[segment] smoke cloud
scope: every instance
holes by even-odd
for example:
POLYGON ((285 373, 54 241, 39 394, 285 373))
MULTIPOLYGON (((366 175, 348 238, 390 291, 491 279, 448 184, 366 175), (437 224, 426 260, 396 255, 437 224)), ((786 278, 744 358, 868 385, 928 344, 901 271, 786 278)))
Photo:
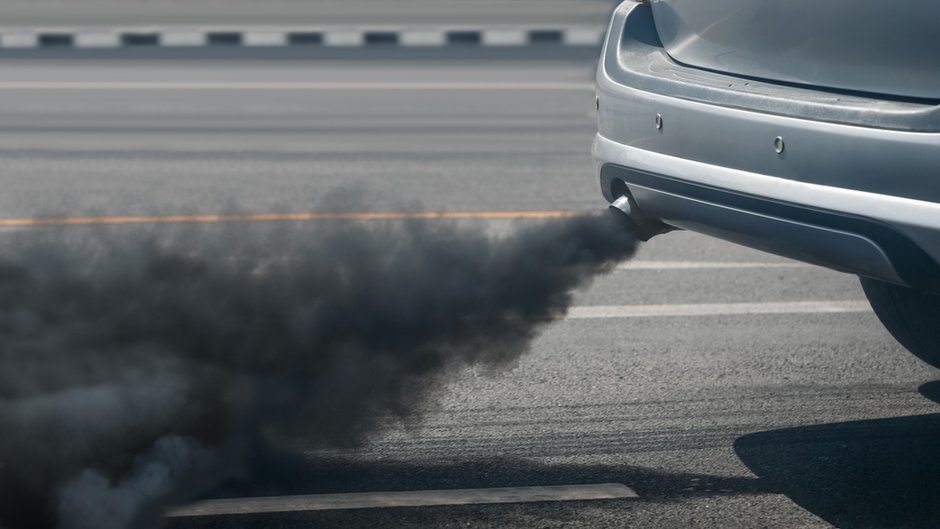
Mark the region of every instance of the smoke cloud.
POLYGON ((561 219, 522 227, 504 235, 490 235, 471 226, 441 221, 283 223, 147 228, 48 229, 6 234, 0 258, 0 526, 7 528, 120 529, 160 526, 164 508, 197 495, 238 472, 252 443, 303 437, 306 444, 328 447, 361 442, 391 416, 406 417, 456 369, 470 365, 505 366, 523 354, 541 327, 565 313, 574 290, 633 253, 637 243, 615 215, 561 219))

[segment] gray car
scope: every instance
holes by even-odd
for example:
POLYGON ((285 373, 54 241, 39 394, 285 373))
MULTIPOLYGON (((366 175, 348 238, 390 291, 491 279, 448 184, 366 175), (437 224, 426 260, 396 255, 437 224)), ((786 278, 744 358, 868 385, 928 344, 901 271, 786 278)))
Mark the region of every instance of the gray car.
POLYGON ((878 317, 902 344, 932 365, 940 365, 940 91, 940 1, 916 0, 893 4, 872 0, 795 0, 768 2, 756 0, 629 0, 614 12, 597 73, 598 133, 592 146, 602 191, 607 200, 634 217, 645 238, 677 228, 693 230, 769 252, 859 275, 864 289, 878 317))

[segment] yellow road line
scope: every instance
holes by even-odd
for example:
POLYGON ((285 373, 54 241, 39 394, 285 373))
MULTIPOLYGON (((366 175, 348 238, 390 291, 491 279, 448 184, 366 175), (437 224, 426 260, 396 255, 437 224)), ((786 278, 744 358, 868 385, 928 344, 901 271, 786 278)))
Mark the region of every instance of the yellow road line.
POLYGON ((0 227, 28 227, 51 226, 92 225, 147 224, 170 223, 209 223, 271 221, 359 220, 455 219, 484 219, 488 220, 517 219, 548 219, 574 217, 578 212, 570 211, 522 211, 520 212, 423 212, 401 213, 278 213, 214 215, 132 216, 96 217, 19 218, 0 219, 0 227))

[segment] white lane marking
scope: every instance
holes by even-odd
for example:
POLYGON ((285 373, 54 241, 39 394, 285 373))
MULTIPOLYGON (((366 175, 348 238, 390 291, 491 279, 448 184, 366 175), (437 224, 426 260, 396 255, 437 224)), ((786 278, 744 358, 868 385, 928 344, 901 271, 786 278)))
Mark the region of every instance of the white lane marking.
POLYGON ((443 30, 406 30, 399 33, 401 46, 442 46, 446 44, 445 34, 443 30))
POLYGON ((633 490, 622 484, 609 483, 601 484, 501 488, 379 492, 275 497, 239 498, 203 501, 171 510, 167 517, 189 517, 353 509, 488 504, 521 503, 556 501, 572 501, 630 499, 639 497, 633 490))
POLYGON ((527 44, 528 39, 526 30, 516 29, 493 29, 482 31, 482 44, 485 46, 519 46, 527 44))
POLYGON ((364 33, 361 31, 356 31, 352 30, 346 31, 339 30, 335 31, 328 31, 324 33, 324 43, 326 46, 345 47, 356 47, 364 45, 364 33))
MULTIPOLYGON (((297 27, 257 26, 239 29, 229 26, 197 27, 185 26, 146 29, 146 31, 159 33, 158 45, 187 47, 212 45, 208 42, 212 33, 228 33, 240 35, 243 46, 291 46, 288 38, 281 38, 289 33, 315 33, 323 36, 323 44, 330 46, 350 46, 357 47, 366 45, 364 35, 369 32, 391 33, 397 35, 401 46, 447 46, 460 43, 450 42, 446 35, 447 31, 466 31, 479 36, 483 46, 519 46, 540 45, 539 39, 531 39, 531 35, 543 32, 561 33, 561 44, 567 46, 598 46, 606 33, 606 27, 590 27, 584 26, 560 27, 531 26, 515 27, 497 26, 488 28, 444 27, 439 26, 402 28, 388 25, 361 27, 336 26, 332 27, 314 26, 297 27)), ((38 48, 37 36, 48 30, 58 35, 71 36, 75 42, 80 41, 79 35, 89 33, 101 33, 117 35, 118 46, 78 45, 74 47, 124 47, 121 36, 140 32, 143 28, 139 27, 113 28, 102 27, 89 30, 58 28, 33 28, 9 29, 9 34, 0 30, 0 48, 38 48)))
POLYGON ((19 33, 6 33, 0 34, 0 47, 5 48, 34 48, 38 47, 38 37, 36 34, 29 32, 23 32, 19 33))
POLYGON ((593 306, 578 306, 570 308, 566 318, 571 319, 636 318, 645 317, 737 315, 768 314, 810 314, 833 313, 859 313, 872 311, 866 301, 801 301, 796 302, 730 303, 702 304, 636 305, 593 306))
POLYGON ((117 33, 109 32, 83 32, 74 34, 74 45, 78 48, 115 48, 121 46, 121 38, 117 33))
POLYGON ((797 262, 714 262, 692 261, 630 261, 617 266, 617 270, 680 270, 703 269, 738 269, 761 268, 811 268, 813 265, 797 262))
POLYGON ((563 34, 564 44, 571 46, 593 46, 600 45, 602 40, 605 35, 606 30, 599 28, 578 28, 565 30, 563 34))
POLYGON ((209 90, 228 91, 261 90, 284 91, 342 90, 373 91, 437 91, 460 90, 525 91, 593 91, 593 84, 572 82, 118 82, 96 81, 31 81, 0 82, 0 90, 51 90, 55 91, 106 90, 124 90, 128 91, 147 90, 187 91, 209 90))
POLYGON ((283 32, 263 31, 250 31, 242 34, 242 42, 244 46, 250 47, 287 46, 287 34, 283 32))
POLYGON ((159 34, 159 41, 161 46, 170 47, 198 47, 207 45, 207 37, 205 33, 192 31, 167 31, 159 34))

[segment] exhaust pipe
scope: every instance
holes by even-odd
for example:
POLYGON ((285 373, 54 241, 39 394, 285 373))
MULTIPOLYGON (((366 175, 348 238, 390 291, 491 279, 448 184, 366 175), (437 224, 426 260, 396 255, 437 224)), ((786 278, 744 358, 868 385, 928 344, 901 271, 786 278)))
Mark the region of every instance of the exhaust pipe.
POLYGON ((621 195, 609 205, 608 210, 612 216, 616 216, 625 228, 632 233, 637 239, 645 242, 657 235, 672 231, 676 229, 657 220, 647 217, 639 208, 632 196, 628 195, 621 195))

